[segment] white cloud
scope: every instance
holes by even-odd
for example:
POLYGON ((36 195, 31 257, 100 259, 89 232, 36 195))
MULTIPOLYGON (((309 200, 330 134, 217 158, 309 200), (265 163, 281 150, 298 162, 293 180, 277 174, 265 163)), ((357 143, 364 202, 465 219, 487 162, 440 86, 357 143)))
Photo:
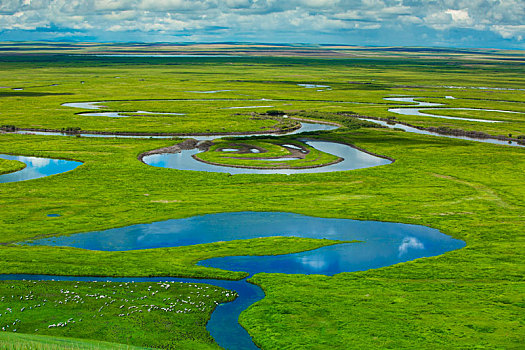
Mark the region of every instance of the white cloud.
POLYGON ((419 24, 423 23, 423 20, 420 18, 416 16, 406 15, 399 17, 399 21, 403 23, 412 24, 419 24))
POLYGON ((525 25, 495 25, 491 27, 491 30, 497 33, 506 39, 516 38, 518 41, 522 41, 525 37, 525 25))
POLYGON ((449 9, 444 12, 448 14, 452 17, 453 22, 460 25, 470 25, 472 24, 472 20, 469 15, 467 10, 455 10, 449 9))
POLYGON ((502 39, 522 41, 525 36, 523 25, 525 10, 525 0, 436 0, 430 1, 408 0, 192 0, 0 0, 0 26, 3 30, 18 29, 31 30, 58 27, 64 32, 70 30, 99 31, 128 32, 163 33, 167 35, 189 35, 195 40, 206 38, 221 40, 214 28, 228 28, 220 32, 230 37, 264 37, 279 36, 283 33, 315 39, 320 32, 344 38, 347 31, 380 31, 388 38, 392 29, 402 33, 412 31, 415 38, 430 35, 432 30, 438 34, 454 28, 483 31, 499 35, 502 39))
POLYGON ((137 8, 148 11, 201 11, 207 9, 216 7, 216 3, 214 1, 198 0, 142 0, 137 4, 137 8))
POLYGON ((399 256, 403 255, 407 253, 409 249, 417 249, 419 250, 424 249, 424 244, 416 238, 414 237, 405 237, 402 242, 398 248, 399 254, 399 256))
POLYGON ((94 0, 94 4, 93 6, 94 10, 99 11, 128 11, 133 10, 136 6, 136 1, 132 0, 94 0))
POLYGON ((327 8, 336 7, 336 9, 340 2, 339 0, 304 0, 300 3, 303 5, 310 8, 327 8))
POLYGON ((253 1, 249 0, 226 0, 225 3, 227 7, 235 9, 246 8, 248 8, 252 6, 253 5, 253 1))
POLYGON ((110 21, 114 21, 116 22, 126 20, 132 20, 137 17, 138 13, 134 10, 129 10, 125 11, 112 11, 103 15, 104 18, 110 21))

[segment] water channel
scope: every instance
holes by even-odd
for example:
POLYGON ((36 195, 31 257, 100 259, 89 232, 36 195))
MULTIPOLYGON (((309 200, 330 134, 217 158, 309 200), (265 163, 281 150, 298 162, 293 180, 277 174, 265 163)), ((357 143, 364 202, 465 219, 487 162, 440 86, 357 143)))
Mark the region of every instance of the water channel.
MULTIPOLYGON (((189 150, 182 150, 176 153, 166 153, 149 155, 143 158, 143 162, 151 166, 171 168, 181 170, 205 171, 210 172, 221 172, 233 174, 282 174, 315 173, 352 170, 388 164, 392 162, 390 160, 372 155, 347 145, 328 141, 310 140, 304 139, 300 141, 310 146, 323 152, 337 156, 343 159, 341 162, 325 166, 305 169, 264 169, 242 168, 215 165, 202 162, 192 157, 201 151, 196 148, 189 150)), ((330 130, 337 129, 335 125, 316 123, 301 122, 301 127, 291 132, 281 135, 289 135, 312 131, 330 130)), ((64 103, 63 106, 88 109, 96 109, 105 108, 99 103, 105 103, 102 101, 97 102, 64 103)), ((209 136, 185 136, 194 138, 200 141, 217 139, 220 135, 213 135, 209 136)), ((242 106, 240 107, 226 107, 229 109, 271 107, 273 106, 242 106)), ((84 134, 80 134, 83 136, 101 137, 110 135, 84 134)), ((261 133, 256 136, 272 135, 276 135, 269 133, 261 133)), ((115 112, 106 112, 112 114, 119 114, 115 112)), ((155 113, 153 112, 141 112, 144 113, 155 113)), ((134 136, 125 135, 129 138, 134 136)), ((253 136, 255 135, 243 135, 245 136, 253 136)), ((91 113, 94 115, 98 113, 91 113)))
MULTIPOLYGON (((207 164, 196 160, 193 156, 198 153, 198 149, 184 150, 179 153, 171 153, 157 154, 144 157, 143 161, 148 165, 185 170, 223 172, 233 174, 245 174, 249 173, 270 174, 314 173, 351 170, 387 164, 391 161, 358 150, 347 145, 324 141, 302 139, 305 143, 324 152, 332 154, 344 159, 342 162, 322 167, 306 169, 257 169, 237 168, 207 164)), ((44 158, 0 155, 1 158, 19 160, 27 164, 26 168, 16 172, 0 175, 0 183, 28 180, 60 173, 75 169, 80 163, 62 160, 44 158)), ((477 138, 465 136, 447 135, 415 128, 399 123, 390 124, 379 120, 359 118, 391 128, 396 128, 415 133, 489 143, 523 147, 525 146, 514 141, 507 141, 490 138, 477 138)), ((421 107, 433 107, 443 105, 438 103, 416 101, 414 97, 388 97, 384 100, 398 102, 415 103, 416 106, 404 108, 392 108, 388 110, 399 114, 437 117, 434 115, 420 113, 421 107)), ((330 130, 337 129, 335 125, 316 123, 301 122, 301 128, 282 135, 289 135, 312 131, 330 130)), ((173 135, 129 135, 80 133, 79 136, 86 137, 98 137, 107 138, 111 137, 132 138, 173 138, 173 135)), ((92 102, 83 102, 63 103, 66 107, 96 110, 107 107, 100 104, 105 101, 96 101, 92 102)), ((49 131, 29 131, 21 130, 16 133, 57 136, 77 136, 77 134, 71 134, 49 131)), ((112 117, 127 117, 117 112, 87 112, 82 115, 98 115, 112 117)), ((212 140, 226 135, 208 135, 206 136, 177 136, 183 138, 195 138, 199 141, 212 140)), ((183 115, 180 113, 138 111, 125 113, 183 115)), ((443 118, 488 122, 486 120, 450 117, 443 118)), ((480 109, 456 108, 447 108, 458 110, 482 110, 480 109)), ((273 136, 276 134, 262 133, 256 136, 273 136)), ((519 112, 495 110, 484 110, 491 111, 513 113, 519 112)), ((247 137, 255 135, 234 135, 240 137, 247 137)))
MULTIPOLYGON (((394 113, 402 115, 413 116, 433 117, 437 118, 458 120, 490 123, 499 123, 503 121, 496 120, 480 119, 447 116, 445 116, 434 114, 422 113, 421 110, 429 110, 433 107, 443 106, 443 104, 439 103, 416 101, 414 97, 388 97, 383 100, 399 102, 414 103, 415 105, 411 107, 403 107, 389 108, 388 111, 394 113)), ((438 108, 441 110, 462 110, 477 111, 496 112, 518 114, 522 114, 521 112, 489 109, 463 108, 450 108, 438 108)))
POLYGON ((361 120, 365 120, 371 122, 393 129, 400 129, 407 132, 420 134, 450 138, 479 142, 519 147, 525 147, 525 144, 521 144, 515 141, 509 141, 501 140, 493 138, 478 138, 466 136, 454 135, 449 135, 420 129, 400 123, 394 123, 385 121, 362 117, 361 120))
POLYGON ((265 169, 243 168, 215 165, 202 162, 192 157, 201 151, 199 149, 183 150, 177 153, 166 153, 149 155, 143 158, 143 162, 149 165, 153 166, 169 168, 181 170, 186 170, 229 173, 233 175, 238 174, 284 174, 317 173, 352 170, 376 166, 390 164, 390 160, 369 154, 345 144, 326 141, 300 139, 298 140, 320 151, 331 154, 343 159, 341 162, 329 165, 311 168, 301 169, 280 168, 272 169, 265 169))

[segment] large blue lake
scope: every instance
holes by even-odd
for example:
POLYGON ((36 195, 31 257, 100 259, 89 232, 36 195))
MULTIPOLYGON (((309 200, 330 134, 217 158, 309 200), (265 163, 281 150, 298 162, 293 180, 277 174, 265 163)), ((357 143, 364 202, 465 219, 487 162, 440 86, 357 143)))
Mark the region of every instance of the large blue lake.
POLYGON ((265 272, 273 272, 332 275, 336 273, 363 270, 385 266, 422 257, 435 256, 464 246, 463 242, 452 238, 435 229, 423 226, 395 223, 314 217, 291 213, 275 212, 234 212, 205 215, 130 226, 105 230, 37 240, 29 243, 35 245, 67 246, 92 250, 115 251, 134 250, 192 245, 215 242, 276 236, 299 237, 338 240, 358 240, 363 242, 335 245, 297 254, 260 257, 231 257, 211 259, 200 263, 205 266, 219 267, 229 270, 244 271, 252 273, 265 272))

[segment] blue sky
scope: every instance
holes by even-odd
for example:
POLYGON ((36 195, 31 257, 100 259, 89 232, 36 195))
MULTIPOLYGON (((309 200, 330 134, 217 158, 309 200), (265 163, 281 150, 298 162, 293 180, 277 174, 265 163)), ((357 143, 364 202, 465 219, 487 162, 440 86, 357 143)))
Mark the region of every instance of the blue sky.
POLYGON ((87 41, 122 42, 132 41, 153 42, 222 42, 227 41, 281 43, 319 43, 359 45, 390 46, 394 45, 417 46, 512 48, 525 49, 525 0, 431 0, 427 1, 405 0, 167 0, 0 0, 0 41, 21 40, 87 41))

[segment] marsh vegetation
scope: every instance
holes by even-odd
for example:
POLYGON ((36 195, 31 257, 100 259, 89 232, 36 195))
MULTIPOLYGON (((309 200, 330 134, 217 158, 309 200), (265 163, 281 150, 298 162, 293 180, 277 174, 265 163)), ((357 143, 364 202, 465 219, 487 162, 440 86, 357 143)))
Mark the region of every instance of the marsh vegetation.
MULTIPOLYGON (((480 60, 472 56, 443 60, 432 58, 325 58, 241 57, 187 58, 44 56, 3 56, 0 85, 12 88, 1 91, 0 125, 8 125, 10 129, 139 133, 197 134, 263 132, 296 125, 292 117, 340 124, 338 129, 280 138, 224 139, 199 156, 222 162, 240 144, 263 148, 268 152, 235 154, 247 158, 283 156, 284 145, 297 145, 300 138, 313 138, 350 145, 397 160, 390 165, 345 171, 297 174, 236 174, 180 170, 146 165, 137 159, 141 153, 181 143, 183 139, 93 138, 0 133, 0 153, 79 161, 84 165, 59 175, 0 185, 0 270, 4 273, 28 273, 82 276, 180 276, 239 280, 248 273, 194 265, 199 260, 227 256, 289 254, 331 245, 337 241, 287 237, 273 237, 121 252, 88 250, 78 248, 17 245, 22 241, 223 212, 264 211, 291 212, 320 217, 397 222, 431 227, 467 243, 465 248, 430 258, 424 258, 378 269, 327 276, 313 275, 257 274, 250 279, 262 287, 267 297, 241 314, 241 323, 261 348, 335 348, 351 344, 357 348, 422 348, 451 347, 520 348, 525 327, 520 323, 523 307, 523 208, 525 161, 523 149, 380 128, 357 117, 388 118, 423 128, 452 129, 517 139, 525 136, 525 107, 523 66, 517 61, 480 60), (459 120, 388 112, 407 103, 384 100, 389 97, 413 97, 420 101, 443 104, 426 112, 463 118, 459 120), (68 103, 103 100, 101 112, 122 112, 127 118, 81 115, 91 111, 62 105, 68 103), (515 112, 451 110, 445 108, 469 108, 515 112), (464 118, 498 120, 496 124, 472 121, 464 118), (309 88, 297 84, 330 86, 326 88, 309 88), (237 109, 249 106, 274 106, 270 108, 237 109), (194 91, 214 91, 205 95, 194 91)), ((85 283, 8 281, 0 284, 3 309, 19 310, 6 324, 23 325, 16 329, 21 342, 35 342, 44 327, 73 318, 76 323, 44 330, 48 335, 101 340, 141 346, 217 347, 204 328, 214 303, 231 300, 218 288, 216 297, 199 299, 206 310, 145 316, 145 309, 128 322, 107 329, 101 325, 121 323, 115 300, 105 312, 108 300, 86 297, 89 287, 113 298, 130 300, 145 296, 149 284, 138 284, 131 290, 85 283), (78 304, 59 290, 82 290, 83 304, 78 304), (43 302, 39 297, 57 303, 57 307, 33 308, 43 302), (91 328, 75 326, 93 316, 96 321, 91 328), (25 316, 29 306, 36 317, 25 316), (163 331, 150 327, 161 324, 163 331), (168 331, 182 336, 169 337, 168 331)), ((170 306, 163 298, 174 298, 170 291, 159 290, 150 304, 165 308, 170 306)), ((0 173, 18 170, 22 163, 0 160, 0 173)), ((177 295, 189 295, 193 287, 181 285, 177 295)))

